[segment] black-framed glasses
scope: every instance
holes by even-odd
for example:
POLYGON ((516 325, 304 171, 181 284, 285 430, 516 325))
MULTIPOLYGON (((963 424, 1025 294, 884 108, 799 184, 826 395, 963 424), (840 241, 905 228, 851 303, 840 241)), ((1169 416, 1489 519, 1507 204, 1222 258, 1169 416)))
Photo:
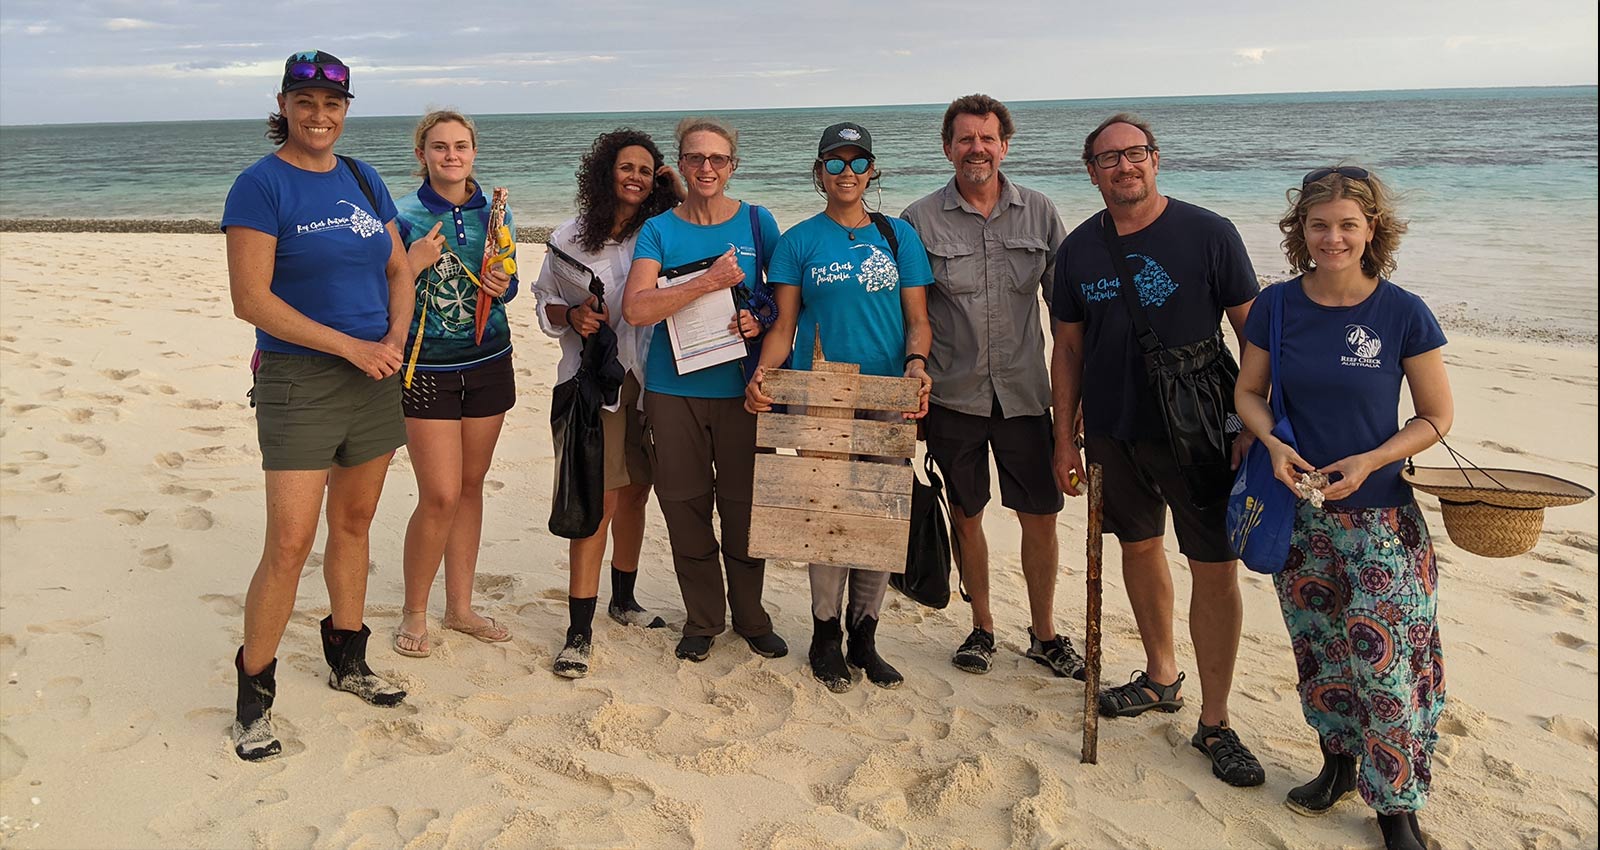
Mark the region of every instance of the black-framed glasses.
POLYGON ((1158 151, 1157 147, 1150 145, 1139 145, 1123 149, 1108 151, 1096 154, 1092 158, 1093 163, 1104 170, 1116 167, 1120 159, 1125 159, 1130 163, 1140 163, 1146 161, 1152 153, 1158 151))
POLYGON ((1302 180, 1303 188, 1334 174, 1338 174, 1347 178, 1359 180, 1367 180, 1370 176, 1370 171, 1357 166, 1339 166, 1328 168, 1320 168, 1307 173, 1302 180))
POLYGON ((824 170, 830 175, 836 176, 843 173, 847 165, 854 174, 860 175, 864 174, 871 168, 873 161, 870 157, 861 156, 848 160, 841 158, 829 158, 821 160, 824 170))
POLYGON ((342 84, 348 84, 349 78, 349 68, 342 64, 329 62, 321 63, 306 61, 292 63, 288 68, 288 75, 290 79, 297 81, 313 80, 319 76, 329 81, 342 84))
POLYGON ((700 169, 703 164, 709 162, 714 170, 721 171, 736 161, 734 157, 728 155, 718 154, 707 155, 696 153, 685 153, 680 155, 680 162, 692 171, 700 169))

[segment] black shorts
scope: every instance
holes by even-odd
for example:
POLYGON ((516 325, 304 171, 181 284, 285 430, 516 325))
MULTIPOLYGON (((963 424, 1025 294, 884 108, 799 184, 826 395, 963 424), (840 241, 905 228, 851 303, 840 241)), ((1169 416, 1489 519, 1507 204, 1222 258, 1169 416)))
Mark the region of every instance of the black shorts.
POLYGON ((957 412, 932 403, 924 420, 928 451, 943 471, 950 501, 969 517, 983 510, 990 499, 989 452, 991 444, 1000 480, 1001 505, 1026 514, 1048 515, 1060 512, 1065 502, 1055 482, 1053 472, 1054 437, 1050 412, 1034 416, 1003 417, 997 399, 988 417, 957 412))
POLYGON ((1090 434, 1085 436, 1086 461, 1102 466, 1104 531, 1115 534, 1121 542, 1135 542, 1164 536, 1166 511, 1170 508, 1181 554, 1193 560, 1204 562, 1225 562, 1236 560, 1226 532, 1226 499, 1209 508, 1197 508, 1191 503, 1185 483, 1167 442, 1162 439, 1127 441, 1108 436, 1090 434))
POLYGON ((512 357, 508 354, 489 362, 454 371, 415 371, 410 387, 405 388, 403 395, 404 416, 408 418, 447 420, 459 420, 465 418, 485 418, 503 414, 515 405, 516 393, 512 357))

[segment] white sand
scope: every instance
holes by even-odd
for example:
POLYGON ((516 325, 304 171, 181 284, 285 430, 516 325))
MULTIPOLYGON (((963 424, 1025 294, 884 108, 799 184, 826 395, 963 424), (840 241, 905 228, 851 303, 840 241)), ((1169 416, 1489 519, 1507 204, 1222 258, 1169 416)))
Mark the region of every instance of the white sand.
MULTIPOLYGON (((891 593, 879 635, 884 654, 908 676, 902 689, 829 694, 805 671, 809 595, 803 570, 772 564, 765 597, 792 654, 760 660, 729 634, 698 666, 673 659, 676 630, 628 631, 599 616, 593 675, 572 683, 548 672, 565 627, 566 543, 545 532, 552 467, 546 413, 557 348, 532 326, 532 296, 514 302, 520 406, 509 417, 491 479, 477 598, 516 633, 512 643, 490 646, 438 628, 443 587, 434 590, 433 658, 405 659, 387 649, 401 601, 400 541, 416 492, 405 453, 398 454, 372 535, 371 662, 412 692, 404 708, 378 709, 327 688, 315 622, 328 611, 314 553, 280 655, 277 718, 286 753, 263 765, 238 762, 227 743, 244 591, 259 552, 264 514, 252 412, 245 404, 251 334, 230 312, 219 236, 6 234, 0 251, 0 732, 0 844, 6 847, 519 848, 1370 847, 1380 843, 1369 809, 1348 803, 1322 819, 1304 819, 1282 806, 1283 794, 1317 769, 1316 740, 1299 715, 1291 655, 1268 579, 1251 575, 1232 718, 1268 769, 1263 789, 1225 787, 1187 742, 1198 714, 1198 683, 1186 637, 1179 649, 1193 705, 1178 714, 1101 722, 1099 766, 1079 765, 1083 688, 1022 658, 1026 619, 1015 522, 997 507, 988 513, 1001 653, 987 678, 957 672, 947 658, 970 626, 963 604, 933 613, 891 593)), ((1596 503, 1549 511, 1541 544, 1524 557, 1496 562, 1463 553, 1444 539, 1435 500, 1421 497, 1439 546, 1449 697, 1424 827, 1443 848, 1595 847, 1597 840, 1596 503)), ((1596 486, 1596 352, 1457 338, 1447 351, 1459 410, 1452 443, 1482 464, 1530 467, 1596 486)), ((1107 546, 1105 680, 1117 682, 1143 663, 1110 540, 1107 546)), ((1084 505, 1076 500, 1063 514, 1059 625, 1082 645, 1084 505)), ((640 584, 643 603, 682 624, 663 525, 652 507, 640 584)), ((523 268, 537 268, 539 248, 522 245, 523 268)), ((1181 609, 1189 588, 1185 569, 1175 569, 1181 609)))

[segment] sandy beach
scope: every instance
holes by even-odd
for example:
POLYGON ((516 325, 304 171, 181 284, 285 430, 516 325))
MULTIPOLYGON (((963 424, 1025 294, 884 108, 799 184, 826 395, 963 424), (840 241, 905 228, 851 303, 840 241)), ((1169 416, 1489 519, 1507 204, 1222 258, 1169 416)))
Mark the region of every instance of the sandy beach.
MULTIPOLYGON (((675 628, 632 631, 597 617, 593 675, 574 683, 549 673, 566 625, 566 543, 545 531, 553 469, 547 412, 558 347, 534 326, 531 294, 512 303, 519 402, 508 418, 491 476, 477 596, 481 609, 513 630, 513 642, 491 646, 441 628, 442 583, 433 594, 431 659, 400 658, 388 646, 401 609, 401 540, 417 492, 405 450, 396 455, 372 535, 370 663, 411 692, 403 708, 377 709, 327 687, 316 622, 328 612, 317 547, 303 574, 298 607, 281 647, 275 715, 285 754, 261 765, 239 762, 227 741, 245 589, 259 554, 264 514, 247 364, 253 337, 230 309, 220 235, 6 233, 0 243, 0 831, 0 847, 409 848, 1356 848, 1382 845, 1370 810, 1356 802, 1313 820, 1284 808, 1284 792, 1316 772, 1319 751, 1294 694, 1294 663, 1269 579, 1244 572, 1245 619, 1232 719, 1268 770, 1264 788, 1228 788, 1189 745, 1200 702, 1184 610, 1189 576, 1169 539, 1179 602, 1179 658, 1192 683, 1183 712, 1100 722, 1100 764, 1079 764, 1083 687, 1024 659, 1026 614, 1015 521, 997 505, 987 513, 1000 650, 993 673, 980 679, 951 667, 947 657, 971 626, 961 601, 935 613, 891 592, 879 633, 881 651, 907 676, 903 688, 830 694, 806 670, 810 596, 803 568, 770 563, 765 598, 791 655, 766 661, 728 634, 702 665, 673 659, 682 609, 660 517, 652 504, 638 596, 675 628)), ((1448 701, 1423 828, 1439 848, 1583 848, 1599 843, 1597 777, 1597 502, 1548 511, 1540 545, 1524 557, 1492 561, 1462 552, 1445 539, 1436 499, 1418 496, 1438 545, 1448 701)), ((1447 353, 1458 411, 1450 443, 1482 465, 1534 469, 1597 487, 1597 351, 1453 334, 1447 353)), ((1143 663, 1112 540, 1106 539, 1105 682, 1118 683, 1143 663)), ((1082 646, 1085 504, 1072 500, 1062 515, 1058 626, 1082 646)), ((523 244, 518 261, 535 270, 543 249, 523 244)))

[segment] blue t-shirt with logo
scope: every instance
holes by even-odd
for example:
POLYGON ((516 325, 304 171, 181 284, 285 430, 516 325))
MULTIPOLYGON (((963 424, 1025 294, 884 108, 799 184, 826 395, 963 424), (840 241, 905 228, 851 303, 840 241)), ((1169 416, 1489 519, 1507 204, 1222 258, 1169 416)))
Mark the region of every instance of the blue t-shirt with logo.
MULTIPOLYGON (((1102 211, 1088 218, 1068 235, 1057 252, 1052 310, 1056 319, 1068 323, 1084 323, 1084 362, 1081 389, 1085 432, 1125 440, 1164 438, 1164 419, 1143 364, 1143 356, 1125 304, 1120 301, 1123 286, 1104 239, 1101 222, 1110 216, 1102 211)), ((1152 329, 1165 347, 1175 349, 1216 335, 1224 309, 1248 303, 1260 290, 1252 265, 1236 228, 1226 217, 1170 197, 1166 209, 1153 222, 1137 232, 1120 236, 1127 264, 1152 329)))
MULTIPOLYGON (((1284 298, 1283 323, 1279 356, 1280 379, 1288 418, 1294 429, 1299 456, 1319 468, 1378 447, 1400 430, 1399 402, 1403 376, 1403 360, 1444 346, 1447 340, 1435 316, 1419 297, 1383 279, 1372 294, 1356 306, 1330 307, 1317 304, 1305 294, 1301 277, 1268 287, 1246 321, 1247 341, 1266 351, 1270 344, 1271 299, 1284 298)), ((1411 488, 1400 477, 1403 459, 1373 471, 1353 495, 1330 505, 1347 508, 1399 507, 1412 502, 1411 488)))
MULTIPOLYGON (((416 369, 420 371, 456 371, 509 355, 512 347, 505 305, 517 295, 520 277, 513 273, 507 293, 492 300, 481 344, 475 341, 478 288, 466 274, 480 272, 490 206, 480 187, 474 184, 472 196, 460 207, 444 199, 425 180, 417 191, 396 201, 398 212, 397 230, 408 248, 439 223, 449 251, 415 279, 417 302, 404 351, 409 355, 414 346, 419 325, 425 323, 416 369)), ((505 209, 504 225, 516 231, 510 206, 505 209)))
MULTIPOLYGON (((393 246, 385 225, 398 215, 391 196, 377 172, 365 163, 357 162, 380 208, 374 210, 350 170, 339 160, 329 172, 312 172, 289 164, 275 154, 269 154, 245 169, 236 179, 226 199, 221 229, 238 225, 277 237, 271 292, 314 321, 363 341, 379 341, 389 330, 389 285, 386 268, 393 246)), ((257 328, 257 346, 260 350, 292 354, 331 356, 324 352, 285 342, 257 328)))
POLYGON ((854 229, 854 241, 849 232, 822 212, 790 228, 779 241, 768 276, 772 283, 800 286, 803 309, 798 320, 793 365, 797 369, 810 369, 815 329, 821 325, 823 350, 829 361, 859 363, 862 374, 898 377, 904 373, 905 333, 900 288, 930 286, 933 277, 927 254, 915 230, 904 220, 888 218, 899 245, 898 257, 872 222, 854 229))
MULTIPOLYGON (((758 259, 749 205, 740 201, 738 212, 727 221, 714 225, 700 225, 687 222, 670 209, 650 219, 641 228, 633 259, 652 259, 667 270, 723 255, 731 246, 737 250, 739 264, 745 275, 742 285, 748 289, 756 285, 758 274, 771 261, 780 233, 774 218, 765 208, 757 208, 762 237, 763 256, 758 259)), ((736 360, 680 375, 677 370, 665 321, 661 321, 653 333, 645 369, 645 389, 666 395, 700 398, 738 398, 744 395, 744 382, 741 362, 736 360)))

